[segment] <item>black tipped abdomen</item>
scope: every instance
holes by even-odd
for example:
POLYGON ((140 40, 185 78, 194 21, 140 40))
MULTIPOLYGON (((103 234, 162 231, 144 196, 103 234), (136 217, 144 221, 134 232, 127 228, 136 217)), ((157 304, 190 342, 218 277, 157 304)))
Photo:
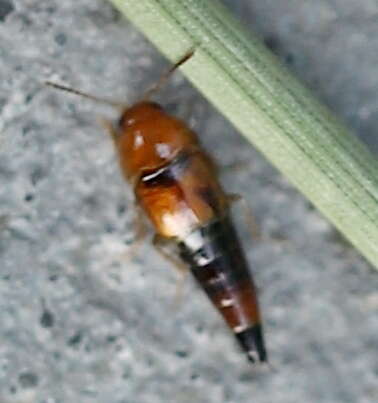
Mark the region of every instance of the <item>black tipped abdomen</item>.
POLYGON ((267 355, 265 347, 259 309, 255 287, 247 265, 244 253, 240 246, 240 242, 230 219, 226 216, 192 232, 186 239, 179 244, 181 258, 188 263, 195 278, 224 319, 229 327, 234 333, 239 343, 251 362, 259 361, 263 362, 267 360, 267 355))
POLYGON ((249 361, 254 363, 258 360, 261 362, 267 362, 267 353, 265 347, 262 328, 261 324, 257 324, 248 328, 244 331, 236 334, 236 338, 237 338, 242 348, 247 354, 249 361))

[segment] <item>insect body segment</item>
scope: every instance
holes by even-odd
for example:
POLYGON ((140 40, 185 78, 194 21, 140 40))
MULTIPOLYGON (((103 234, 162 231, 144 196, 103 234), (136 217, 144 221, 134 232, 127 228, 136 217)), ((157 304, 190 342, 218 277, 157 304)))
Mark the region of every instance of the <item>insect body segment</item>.
POLYGON ((249 359, 253 362, 257 360, 266 361, 267 356, 263 340, 259 310, 254 283, 249 273, 245 257, 232 223, 227 214, 222 217, 218 217, 207 225, 199 228, 179 243, 180 252, 182 257, 190 266, 194 276, 235 334, 239 342, 248 355, 249 359))
MULTIPOLYGON (((198 283, 221 314, 252 362, 267 360, 255 287, 236 233, 229 214, 229 199, 220 186, 213 163, 201 147, 196 134, 181 121, 167 114, 161 106, 147 99, 167 78, 177 67, 190 57, 192 53, 186 55, 163 76, 159 83, 152 88, 141 101, 130 107, 124 107, 117 125, 105 124, 114 141, 123 175, 133 186, 136 200, 149 218, 156 231, 156 238, 172 244, 183 262, 187 264, 198 283)), ((52 86, 79 94, 83 93, 52 83, 47 83, 52 86)), ((102 99, 88 95, 87 97, 103 102, 102 99)), ((123 104, 111 102, 117 105, 123 104)))

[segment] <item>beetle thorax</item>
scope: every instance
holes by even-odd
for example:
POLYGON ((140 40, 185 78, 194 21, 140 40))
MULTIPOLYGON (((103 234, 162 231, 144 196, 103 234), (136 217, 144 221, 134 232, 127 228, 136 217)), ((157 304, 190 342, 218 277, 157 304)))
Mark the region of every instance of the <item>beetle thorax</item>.
POLYGON ((198 144, 195 134, 191 131, 179 120, 166 114, 164 110, 158 105, 150 102, 142 102, 130 108, 124 112, 120 121, 118 136, 116 140, 122 167, 125 175, 129 178, 138 176, 146 170, 157 169, 164 165, 169 164, 180 152, 198 144))

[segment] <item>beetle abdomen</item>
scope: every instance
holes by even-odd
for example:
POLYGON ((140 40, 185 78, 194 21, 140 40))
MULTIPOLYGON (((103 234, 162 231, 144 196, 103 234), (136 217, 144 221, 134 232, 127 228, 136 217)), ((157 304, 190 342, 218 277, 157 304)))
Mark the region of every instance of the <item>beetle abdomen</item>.
POLYGON ((216 179, 210 163, 203 152, 181 152, 171 163, 157 169, 145 171, 136 186, 136 194, 140 203, 152 221, 159 235, 177 242, 181 257, 191 268, 192 273, 232 330, 251 361, 266 361, 266 354, 255 287, 236 233, 227 211, 227 199, 216 179))
POLYGON ((267 357, 263 337, 260 316, 255 287, 247 265, 245 256, 241 248, 239 239, 228 215, 218 218, 207 225, 197 229, 179 243, 181 258, 190 265, 192 273, 222 316, 235 335, 243 349, 247 353, 249 360, 253 362, 257 360, 266 361, 267 357))

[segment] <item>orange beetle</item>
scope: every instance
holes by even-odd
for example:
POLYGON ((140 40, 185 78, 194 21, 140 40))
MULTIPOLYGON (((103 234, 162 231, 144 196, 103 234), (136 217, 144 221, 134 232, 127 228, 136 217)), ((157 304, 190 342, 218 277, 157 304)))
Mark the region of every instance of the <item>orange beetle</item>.
POLYGON ((137 203, 141 206, 155 228, 154 245, 161 248, 167 244, 173 245, 177 255, 190 269, 195 278, 231 329, 251 362, 267 360, 256 290, 241 246, 229 213, 230 198, 223 190, 219 183, 212 161, 201 147, 196 134, 187 127, 184 122, 167 114, 159 104, 150 101, 149 97, 160 88, 170 75, 175 70, 194 54, 190 51, 181 59, 143 96, 141 101, 128 108, 122 104, 107 101, 58 84, 47 82, 50 86, 78 94, 97 101, 110 103, 114 106, 121 106, 122 112, 116 127, 107 122, 107 127, 113 139, 119 157, 120 167, 125 178, 133 187, 137 203))

